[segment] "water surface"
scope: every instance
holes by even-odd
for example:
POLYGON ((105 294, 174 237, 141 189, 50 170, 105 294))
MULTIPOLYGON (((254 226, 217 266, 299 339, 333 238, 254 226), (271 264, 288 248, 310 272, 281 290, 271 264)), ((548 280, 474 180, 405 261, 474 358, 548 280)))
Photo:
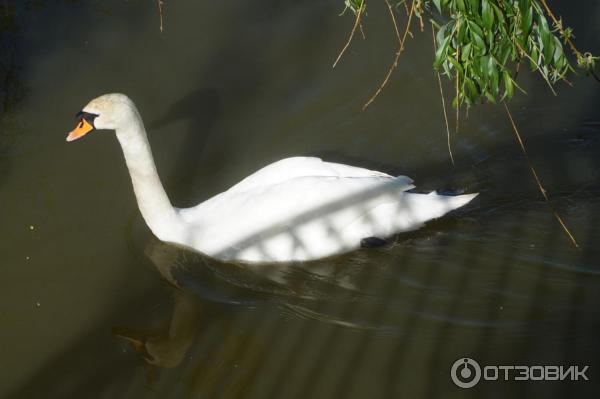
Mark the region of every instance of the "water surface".
MULTIPOLYGON (((558 210, 581 243, 581 251, 573 248, 538 192, 500 106, 484 105, 472 109, 453 140, 456 167, 450 166, 437 82, 431 70, 432 52, 429 34, 415 31, 389 86, 366 112, 359 111, 386 72, 394 54, 394 35, 384 4, 371 4, 366 24, 367 40, 357 39, 334 71, 330 68, 352 25, 350 18, 339 18, 342 1, 166 2, 165 31, 161 34, 154 2, 93 1, 19 2, 2 32, 2 61, 7 67, 0 124, 0 292, 0 365, 0 398, 114 397, 377 398, 414 397, 559 397, 597 394, 600 386, 600 347, 598 338, 600 291, 599 215, 600 131, 598 83, 580 76, 554 98, 538 76, 522 73, 522 84, 529 94, 516 96, 511 106, 535 165, 558 210), (75 114, 94 96, 115 90, 129 94, 137 104, 146 124, 158 169, 174 205, 191 206, 223 190, 264 165, 287 156, 308 155, 411 176, 421 190, 482 193, 472 204, 416 233, 397 236, 390 245, 308 264, 252 268, 219 263, 158 242, 140 217, 121 152, 112 133, 100 132, 68 145, 63 141, 75 114), (452 385, 449 372, 453 361, 468 355, 483 364, 537 364, 590 365, 588 383, 483 383, 467 392, 452 385)), ((560 0, 554 7, 576 29, 578 46, 600 53, 599 5, 589 0, 572 4, 560 0)))

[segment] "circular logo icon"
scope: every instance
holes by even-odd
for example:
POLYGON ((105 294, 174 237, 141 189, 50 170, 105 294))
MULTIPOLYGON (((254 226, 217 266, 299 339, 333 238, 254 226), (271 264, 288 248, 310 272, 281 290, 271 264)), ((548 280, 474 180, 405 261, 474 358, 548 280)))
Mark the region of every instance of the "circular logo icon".
POLYGON ((481 369, 478 363, 474 360, 470 358, 460 358, 452 364, 451 372, 451 376, 452 380, 458 387, 465 388, 469 388, 473 387, 480 381, 481 377, 481 369))

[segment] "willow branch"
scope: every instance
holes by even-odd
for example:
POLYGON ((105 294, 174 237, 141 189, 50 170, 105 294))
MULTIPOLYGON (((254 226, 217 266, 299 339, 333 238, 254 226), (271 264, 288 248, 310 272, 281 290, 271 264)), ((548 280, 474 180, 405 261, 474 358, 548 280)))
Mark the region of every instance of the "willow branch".
MULTIPOLYGON (((356 15, 355 22, 350 34, 349 39, 348 37, 347 41, 341 50, 338 56, 333 64, 332 68, 335 68, 337 64, 346 50, 349 46, 352 40, 356 30, 360 23, 361 16, 364 9, 364 1, 361 3, 361 7, 357 10, 356 15)), ((363 36, 364 38, 364 34, 363 32, 363 36)))
MULTIPOLYGON (((391 75, 397 66, 400 56, 404 49, 404 44, 408 35, 413 15, 414 15, 414 0, 411 5, 407 23, 402 39, 398 33, 399 47, 395 57, 394 61, 389 68, 385 78, 377 90, 373 95, 363 106, 363 111, 374 101, 381 92, 388 82, 391 75)), ((396 28, 396 32, 400 33, 397 28, 396 20, 388 1, 386 0, 391 14, 392 19, 396 28)))
POLYGON ((552 204, 546 190, 543 186, 539 177, 529 157, 524 144, 522 140, 515 122, 509 109, 507 104, 504 102, 505 108, 518 142, 522 152, 526 159, 531 172, 534 178, 543 197, 548 205, 552 211, 555 217, 560 224, 562 228, 568 236, 572 243, 576 248, 580 249, 580 247, 574 236, 570 231, 563 220, 558 213, 552 204))

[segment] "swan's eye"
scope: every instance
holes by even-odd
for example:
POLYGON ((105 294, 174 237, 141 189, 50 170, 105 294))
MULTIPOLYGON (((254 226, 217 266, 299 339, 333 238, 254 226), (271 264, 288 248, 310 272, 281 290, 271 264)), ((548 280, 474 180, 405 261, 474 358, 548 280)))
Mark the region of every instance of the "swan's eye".
POLYGON ((75 115, 75 119, 82 120, 86 120, 88 123, 93 124, 95 119, 95 118, 99 116, 98 114, 89 113, 89 112, 80 111, 75 115))

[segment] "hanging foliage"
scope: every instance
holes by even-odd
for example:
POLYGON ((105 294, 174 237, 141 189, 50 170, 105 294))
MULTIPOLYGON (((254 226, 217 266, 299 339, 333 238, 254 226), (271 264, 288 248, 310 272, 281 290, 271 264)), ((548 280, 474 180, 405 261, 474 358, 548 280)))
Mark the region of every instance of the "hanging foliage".
MULTIPOLYGON (((423 18, 428 15, 435 31, 436 52, 433 67, 454 81, 456 91, 453 102, 455 108, 465 104, 469 106, 484 100, 495 102, 510 98, 519 87, 516 80, 519 69, 524 65, 539 73, 554 93, 554 84, 560 81, 567 81, 567 76, 575 71, 565 51, 566 46, 579 67, 586 73, 594 74, 596 58, 588 53, 582 53, 574 46, 572 30, 563 26, 562 20, 555 17, 545 0, 405 0, 396 2, 385 1, 396 10, 404 9, 409 16, 414 13, 423 30, 423 18)), ((357 18, 366 11, 366 0, 345 0, 345 8, 353 12, 357 18)))

